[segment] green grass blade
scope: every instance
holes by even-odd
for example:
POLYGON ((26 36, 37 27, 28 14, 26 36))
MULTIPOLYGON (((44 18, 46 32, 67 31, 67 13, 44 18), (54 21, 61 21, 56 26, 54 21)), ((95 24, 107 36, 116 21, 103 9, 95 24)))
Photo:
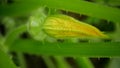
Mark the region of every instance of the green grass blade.
POLYGON ((94 56, 99 57, 97 56, 102 57, 111 57, 120 56, 120 42, 104 42, 88 43, 66 43, 68 42, 64 43, 51 43, 45 42, 43 43, 38 41, 32 40, 22 40, 24 39, 20 40, 20 39, 16 41, 15 41, 13 45, 12 43, 11 49, 10 47, 11 51, 22 52, 33 54, 48 55, 54 55, 69 56, 79 56, 90 57, 94 56))
POLYGON ((14 39, 17 39, 20 34, 26 31, 27 31, 27 27, 26 24, 21 26, 20 26, 9 33, 7 35, 5 39, 4 44, 5 45, 9 46, 10 45, 16 40, 14 39))
POLYGON ((79 67, 80 68, 94 68, 93 64, 92 63, 89 58, 85 57, 75 57, 75 59, 79 67))
POLYGON ((120 10, 120 9, 115 8, 106 6, 104 5, 97 4, 85 1, 78 0, 74 0, 74 2, 71 0, 62 0, 58 1, 54 0, 42 0, 42 4, 46 5, 46 6, 58 9, 62 9, 68 11, 70 11, 86 15, 99 18, 109 20, 109 21, 120 22, 120 18, 119 20, 120 16, 120 12, 119 14, 120 10))
POLYGON ((5 52, 0 49, 0 68, 17 68, 15 64, 14 64, 10 58, 5 52))
POLYGON ((15 4, 8 5, 2 6, 4 5, 0 5, 0 15, 2 16, 11 15, 9 16, 13 16, 17 15, 16 16, 30 12, 34 10, 35 9, 39 8, 41 5, 46 6, 50 8, 60 9, 73 12, 83 14, 89 16, 95 17, 97 18, 104 19, 115 22, 120 22, 120 12, 119 14, 120 10, 120 9, 112 7, 110 7, 103 5, 93 3, 85 1, 78 0, 74 0, 74 2, 71 0, 59 0, 61 1, 53 0, 33 0, 35 1, 31 0, 25 0, 27 1, 22 0, 20 1, 13 3, 15 4))
POLYGON ((14 3, 5 5, 0 5, 0 16, 21 16, 29 13, 37 9, 42 5, 40 3, 42 2, 35 1, 37 2, 31 1, 26 1, 22 0, 24 1, 20 0, 15 1, 14 3))
POLYGON ((57 68, 71 68, 69 64, 67 62, 64 57, 60 56, 54 56, 55 59, 57 64, 57 68))
POLYGON ((56 67, 49 56, 42 56, 43 59, 46 64, 47 68, 56 68, 56 67))
POLYGON ((21 68, 27 68, 27 66, 24 55, 23 53, 17 53, 18 59, 19 64, 21 68))

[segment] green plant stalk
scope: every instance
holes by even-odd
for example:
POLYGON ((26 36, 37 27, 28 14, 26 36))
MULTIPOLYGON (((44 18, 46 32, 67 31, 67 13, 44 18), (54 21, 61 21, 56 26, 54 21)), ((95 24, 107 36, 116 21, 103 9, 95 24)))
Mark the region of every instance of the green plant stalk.
POLYGON ((55 59, 57 64, 57 68, 71 68, 69 64, 68 65, 67 61, 65 61, 64 57, 58 56, 54 56, 55 59))
POLYGON ((43 59, 47 66, 47 68, 56 68, 49 56, 42 56, 43 59))
POLYGON ((23 53, 17 53, 18 59, 20 66, 20 68, 27 68, 25 59, 23 53))
POLYGON ((75 57, 75 59, 78 64, 79 68, 94 68, 94 67, 90 60, 88 59, 90 58, 84 57, 75 57))
POLYGON ((27 31, 27 29, 26 24, 21 26, 20 26, 12 31, 8 33, 3 44, 7 46, 8 46, 8 49, 9 47, 15 40, 16 39, 20 36, 19 35, 26 31, 27 31))
POLYGON ((69 56, 79 56, 83 57, 81 56, 88 57, 111 57, 120 56, 120 42, 97 42, 91 43, 93 42, 89 43, 71 43, 73 42, 66 43, 68 42, 64 43, 59 43, 55 42, 53 43, 45 42, 43 43, 39 41, 33 40, 27 39, 29 40, 18 39, 20 40, 16 40, 13 45, 15 46, 11 46, 10 49, 12 51, 18 52, 22 52, 31 54, 44 55, 54 55, 69 56))
MULTIPOLYGON (((9 58, 7 58, 7 54, 9 52, 9 47, 15 41, 15 39, 17 39, 20 34, 23 33, 24 31, 26 31, 26 25, 23 25, 19 27, 9 33, 8 33, 7 37, 5 39, 3 42, 1 42, 2 45, 1 45, 2 48, 0 49, 3 50, 5 53, 3 53, 3 55, 1 54, 1 56, 0 56, 1 58, 0 59, 1 60, 1 63, 3 63, 3 64, 0 64, 0 65, 3 65, 3 67, 0 67, 0 68, 16 68, 15 65, 12 63, 12 60, 9 60, 9 58), (5 63, 8 63, 8 67, 7 66, 5 63), (4 57, 6 57, 5 59, 3 59, 4 57), (3 58, 2 56, 4 56, 3 58), (2 59, 4 60, 2 61, 2 59), (11 64, 11 66, 9 66, 11 64), (4 67, 6 65, 6 67, 4 67), (6 55, 5 54, 6 53, 6 55), (4 65, 5 64, 5 65, 4 65)), ((19 59, 21 56, 19 56, 19 59)), ((21 60, 22 62, 23 60, 21 60)), ((23 66, 23 64, 22 65, 23 66)))

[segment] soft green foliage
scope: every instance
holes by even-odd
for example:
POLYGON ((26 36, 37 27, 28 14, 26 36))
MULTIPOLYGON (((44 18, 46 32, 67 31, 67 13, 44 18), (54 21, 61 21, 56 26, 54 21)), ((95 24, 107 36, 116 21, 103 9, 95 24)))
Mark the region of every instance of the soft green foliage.
POLYGON ((116 58, 118 57, 114 58, 111 58, 111 62, 109 64, 109 68, 119 68, 120 67, 119 63, 120 65, 120 58, 116 58))
MULTIPOLYGON (((0 68, 17 68, 13 62, 12 63, 12 59, 10 59, 9 55, 8 55, 3 51, 2 51, 0 47, 0 68)), ((1 45, 0 44, 0 46, 1 46, 1 45)))
POLYGON ((18 16, 19 15, 20 16, 26 14, 27 14, 40 7, 41 3, 40 5, 40 1, 32 2, 35 0, 31 1, 27 0, 28 1, 20 0, 15 0, 15 2, 14 3, 10 5, 9 4, 7 5, 3 5, 5 4, 1 5, 0 3, 0 15, 3 16, 18 16), (34 4, 34 5, 33 6, 33 4, 34 4), (9 12, 8 13, 8 11, 9 11, 9 12))
MULTIPOLYGON (((90 2, 83 0, 13 0, 13 3, 7 3, 7 0, 1 0, 0 3, 0 24, 4 25, 6 29, 6 34, 4 34, 4 29, 3 32, 4 35, 0 34, 0 68, 18 68, 12 61, 10 52, 13 52, 17 54, 19 63, 21 68, 26 68, 26 66, 24 58, 23 53, 38 55, 42 55, 42 57, 46 64, 48 68, 56 68, 55 64, 51 62, 53 61, 49 58, 49 56, 53 56, 57 63, 57 68, 70 68, 71 66, 65 61, 64 57, 73 57, 76 61, 78 65, 79 68, 95 68, 89 59, 89 57, 115 57, 120 56, 120 38, 119 40, 120 32, 120 9, 116 7, 120 5, 120 1, 118 0, 95 0, 94 2, 90 2), (101 19, 105 19, 104 20, 113 22, 115 25, 115 32, 111 33, 107 33, 109 34, 111 39, 108 39, 109 42, 102 41, 104 40, 102 39, 92 39, 86 40, 89 42, 77 42, 80 40, 76 39, 77 40, 71 39, 65 39, 62 43, 61 41, 57 41, 57 39, 49 38, 48 36, 41 32, 41 23, 43 23, 47 15, 51 15, 53 14, 60 13, 59 10, 62 10, 70 12, 77 13, 81 15, 85 15, 88 16, 86 21, 91 24, 92 21, 88 20, 91 18, 94 18, 96 22, 100 22, 101 19), (21 34, 25 33, 23 32, 26 32, 31 35, 26 39, 21 38, 21 34), (28 18, 27 22, 23 21, 21 21, 20 25, 18 20, 22 20, 23 19, 19 19, 24 17, 28 18), (41 11, 39 8, 42 8, 40 7, 45 8, 45 11, 41 11), (50 41, 53 41, 51 42, 46 41, 46 39, 50 41), (42 14, 44 12, 46 15, 42 14), (110 42, 109 40, 113 39, 110 42), (38 24, 35 23, 37 22, 38 24)), ((110 63, 108 67, 110 68, 115 66, 119 68, 119 66, 118 66, 120 62, 118 60, 115 64, 116 59, 113 59, 110 63)))

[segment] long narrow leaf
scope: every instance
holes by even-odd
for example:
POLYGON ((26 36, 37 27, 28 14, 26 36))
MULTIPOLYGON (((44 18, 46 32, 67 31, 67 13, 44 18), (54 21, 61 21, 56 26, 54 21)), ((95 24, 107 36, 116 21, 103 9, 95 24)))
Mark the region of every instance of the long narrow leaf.
POLYGON ((120 12, 119 14, 120 10, 120 9, 115 8, 106 6, 105 5, 101 5, 89 2, 78 0, 74 0, 74 3, 73 0, 59 0, 61 1, 53 0, 42 0, 42 4, 46 5, 46 6, 58 9, 61 9, 74 12, 87 15, 90 16, 99 18, 108 20, 116 22, 120 22, 119 16, 120 18, 120 12))
POLYGON ((116 22, 120 22, 120 12, 119 14, 120 10, 120 9, 106 6, 104 5, 97 4, 85 1, 78 0, 74 0, 74 3, 73 0, 58 0, 60 1, 54 0, 25 0, 27 1, 22 0, 20 1, 19 1, 14 4, 9 5, 5 6, 7 5, 3 6, 5 5, 0 5, 0 14, 1 16, 12 15, 12 16, 24 14, 28 12, 30 12, 35 9, 41 6, 41 5, 46 6, 50 8, 62 9, 63 10, 70 11, 86 15, 99 18, 108 20, 116 22))
POLYGON ((0 49, 0 68, 17 68, 10 58, 5 52, 0 49))
POLYGON ((84 56, 89 57, 96 56, 96 57, 98 56, 101 57, 99 56, 103 57, 107 57, 120 56, 120 42, 105 42, 107 43, 103 42, 97 43, 98 42, 94 43, 66 43, 68 42, 64 43, 51 43, 45 42, 43 43, 38 41, 32 40, 22 40, 24 39, 15 41, 15 43, 11 46, 10 50, 12 51, 21 52, 33 54, 44 55, 55 55, 70 56, 82 56, 86 57, 84 56))

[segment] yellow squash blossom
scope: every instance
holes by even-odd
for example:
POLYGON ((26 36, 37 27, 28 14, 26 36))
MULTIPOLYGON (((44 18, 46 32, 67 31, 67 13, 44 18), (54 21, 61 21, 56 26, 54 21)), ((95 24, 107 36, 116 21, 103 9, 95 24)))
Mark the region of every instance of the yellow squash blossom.
POLYGON ((70 38, 68 37, 72 38, 70 37, 79 38, 85 38, 83 37, 87 38, 86 37, 90 38, 88 37, 95 38, 107 38, 107 36, 100 31, 100 30, 93 26, 83 22, 77 20, 71 17, 66 15, 59 14, 57 15, 52 15, 47 17, 43 24, 43 29, 45 33, 46 33, 50 36, 57 38, 70 38))

